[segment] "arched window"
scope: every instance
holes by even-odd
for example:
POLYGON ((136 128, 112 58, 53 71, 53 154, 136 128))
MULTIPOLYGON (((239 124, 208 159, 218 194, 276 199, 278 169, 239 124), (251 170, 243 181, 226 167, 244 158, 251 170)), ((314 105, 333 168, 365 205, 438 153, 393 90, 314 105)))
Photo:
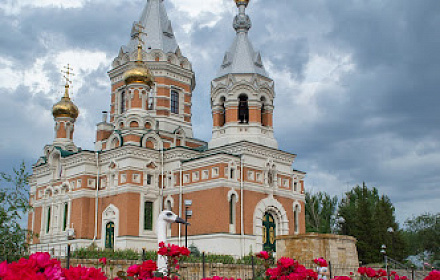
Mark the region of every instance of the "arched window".
POLYGON ((167 200, 166 205, 166 209, 170 211, 172 211, 172 202, 169 200, 167 200))
POLYGON ((126 109, 126 94, 124 89, 121 93, 120 109, 120 114, 125 113, 126 109))
POLYGON ((64 209, 63 222, 63 226, 62 230, 65 231, 66 231, 68 219, 68 205, 67 201, 64 205, 64 209))
POLYGON ((171 92, 171 105, 170 103, 171 109, 171 113, 178 114, 179 114, 179 93, 177 91, 173 90, 171 92))
POLYGON ((299 207, 300 206, 296 205, 294 211, 294 231, 295 233, 299 233, 299 207))
POLYGON ((265 117, 265 104, 266 100, 265 97, 261 97, 261 124, 262 126, 266 126, 265 117))
POLYGON ((144 230, 152 230, 153 228, 153 203, 148 201, 145 201, 144 204, 144 230))
POLYGON ((226 122, 226 114, 225 101, 225 97, 221 97, 220 102, 220 107, 221 105, 220 112, 220 117, 219 124, 220 126, 224 126, 226 122))
POLYGON ((51 209, 50 205, 47 209, 47 218, 46 222, 47 220, 46 227, 46 233, 49 233, 51 224, 51 209))
POLYGON ((243 94, 242 93, 239 97, 239 102, 238 117, 239 123, 248 123, 249 121, 249 114, 248 99, 247 95, 243 94))
POLYGON ((231 225, 235 225, 236 217, 236 204, 237 198, 235 194, 232 194, 230 198, 229 205, 229 224, 231 225))

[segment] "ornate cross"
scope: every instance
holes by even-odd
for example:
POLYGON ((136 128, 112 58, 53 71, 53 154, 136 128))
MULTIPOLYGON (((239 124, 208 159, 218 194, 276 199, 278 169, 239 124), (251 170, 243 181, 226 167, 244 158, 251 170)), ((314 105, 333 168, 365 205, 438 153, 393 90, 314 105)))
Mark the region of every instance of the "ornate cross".
POLYGON ((70 64, 67 64, 67 66, 63 66, 64 70, 61 70, 61 73, 65 74, 62 76, 65 78, 66 82, 66 84, 72 84, 71 77, 71 76, 75 76, 74 72, 73 74, 73 70, 70 66, 70 64))

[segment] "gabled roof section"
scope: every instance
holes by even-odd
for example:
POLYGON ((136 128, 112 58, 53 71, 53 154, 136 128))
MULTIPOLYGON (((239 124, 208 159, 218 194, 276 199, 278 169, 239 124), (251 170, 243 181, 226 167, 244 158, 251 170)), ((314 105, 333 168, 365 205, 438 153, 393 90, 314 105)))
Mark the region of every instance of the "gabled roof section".
POLYGON ((171 22, 168 17, 163 1, 164 0, 147 0, 147 3, 138 22, 134 22, 131 33, 131 39, 128 45, 123 47, 124 52, 131 52, 137 50, 139 42, 139 37, 140 37, 144 50, 148 51, 154 49, 159 49, 166 53, 176 53, 179 47, 175 38, 171 22))
POLYGON ((260 53, 255 51, 248 37, 248 33, 252 25, 249 16, 245 12, 245 4, 239 6, 239 14, 234 19, 233 26, 237 33, 234 41, 232 45, 225 55, 221 67, 217 73, 217 77, 221 77, 228 74, 259 74, 268 78, 268 75, 263 65, 260 53))

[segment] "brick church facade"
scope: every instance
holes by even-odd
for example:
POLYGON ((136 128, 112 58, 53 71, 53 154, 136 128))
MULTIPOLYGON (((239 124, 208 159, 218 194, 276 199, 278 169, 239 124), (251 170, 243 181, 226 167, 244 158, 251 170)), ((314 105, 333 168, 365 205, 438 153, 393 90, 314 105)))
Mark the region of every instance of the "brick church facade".
MULTIPOLYGON (((145 248, 153 251, 156 247, 155 221, 161 209, 169 209, 181 217, 185 216, 184 200, 192 200, 192 216, 188 230, 188 244, 193 244, 203 251, 226 254, 243 255, 264 249, 274 249, 275 236, 305 233, 304 196, 304 173, 291 168, 297 155, 279 150, 273 133, 274 83, 265 70, 260 53, 255 51, 248 37, 251 21, 245 10, 250 0, 236 0, 238 11, 233 23, 236 36, 211 84, 211 102, 213 125, 211 142, 207 142, 194 138, 192 128, 192 93, 195 87, 195 76, 190 62, 180 50, 162 0, 148 0, 139 21, 134 22, 128 45, 122 46, 109 71, 111 86, 111 106, 109 112, 103 112, 102 122, 98 123, 94 151, 83 150, 75 145, 73 138, 75 121, 80 112, 70 99, 68 82, 62 100, 54 105, 55 138, 52 144, 45 146, 43 155, 32 168, 30 200, 33 210, 29 215, 28 229, 39 235, 32 239, 33 246, 44 244, 50 247, 70 243, 77 247, 84 247, 94 243, 99 247, 112 249, 145 248)), ((174 223, 168 230, 170 242, 183 245, 184 227, 174 223)))

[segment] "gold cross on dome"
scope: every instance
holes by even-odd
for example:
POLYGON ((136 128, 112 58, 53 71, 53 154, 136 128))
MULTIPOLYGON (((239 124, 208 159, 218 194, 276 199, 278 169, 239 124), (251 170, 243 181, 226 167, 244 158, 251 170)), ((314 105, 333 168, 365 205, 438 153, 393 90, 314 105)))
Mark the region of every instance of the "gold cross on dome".
POLYGON ((70 64, 66 64, 68 65, 63 67, 65 69, 61 70, 61 73, 65 74, 63 76, 66 81, 66 84, 70 84, 72 83, 71 76, 75 76, 74 72, 73 74, 73 70, 70 66, 70 64))
POLYGON ((136 28, 137 27, 138 34, 137 38, 138 36, 139 43, 144 44, 144 43, 140 35, 143 34, 146 36, 147 36, 147 33, 144 32, 145 27, 143 26, 139 23, 135 23, 136 28))

